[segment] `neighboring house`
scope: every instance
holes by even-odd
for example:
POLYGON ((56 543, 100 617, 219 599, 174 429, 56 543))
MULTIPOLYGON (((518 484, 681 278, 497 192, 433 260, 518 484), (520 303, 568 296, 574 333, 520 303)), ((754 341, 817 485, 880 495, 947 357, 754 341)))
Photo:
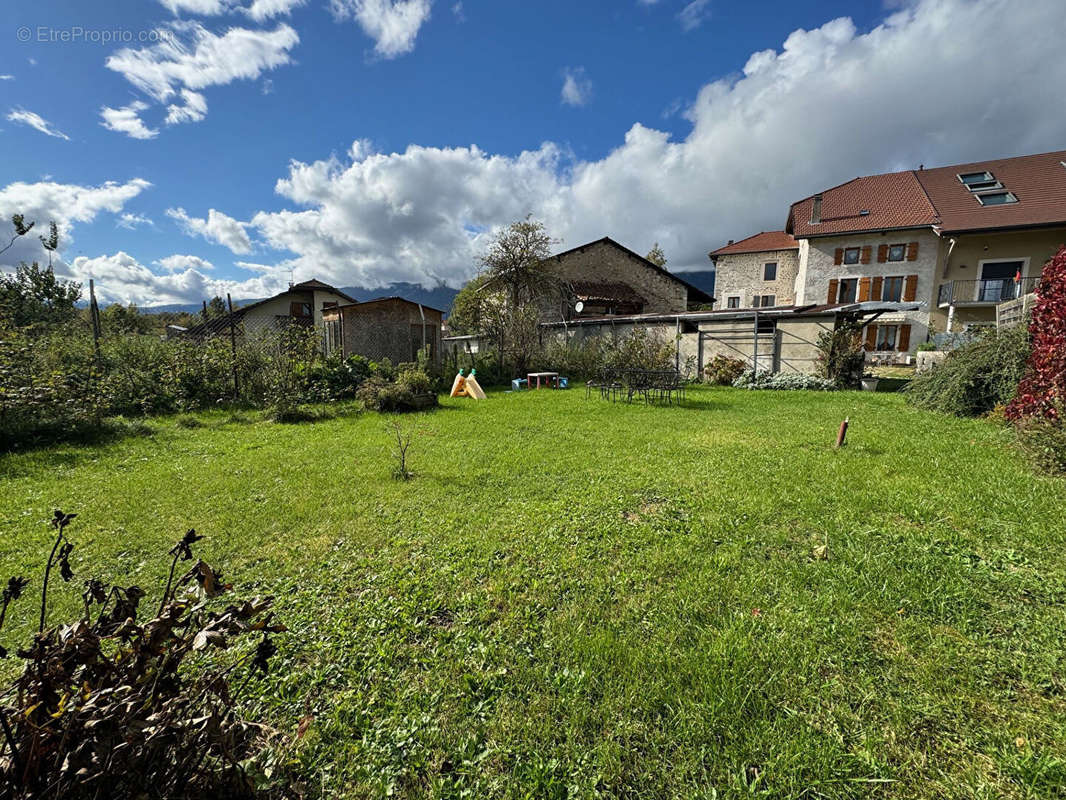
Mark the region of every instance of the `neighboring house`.
POLYGON ((795 305, 796 279, 799 267, 799 243, 786 231, 771 231, 760 233, 739 241, 730 240, 726 245, 710 253, 709 257, 715 265, 715 291, 718 310, 732 310, 795 305))
POLYGON ((415 361, 420 349, 426 348, 430 359, 435 364, 440 365, 443 311, 399 297, 387 297, 363 302, 353 302, 328 308, 323 313, 325 351, 327 355, 338 353, 344 358, 359 354, 375 362, 387 358, 394 364, 415 361))
POLYGON ((317 280, 313 279, 291 285, 287 290, 272 297, 239 307, 229 314, 192 326, 182 332, 175 331, 174 335, 190 338, 203 339, 216 335, 229 333, 231 321, 243 336, 252 336, 277 331, 292 323, 315 328, 322 324, 324 310, 345 303, 356 302, 341 290, 317 280))
POLYGON ((550 322, 581 318, 652 313, 684 312, 694 307, 712 303, 714 298, 702 290, 608 237, 556 254, 547 260, 546 267, 560 282, 560 290, 555 296, 544 298, 540 304, 543 319, 550 322))
POLYGON ((799 265, 796 281, 796 305, 875 301, 920 303, 921 310, 882 316, 866 334, 866 350, 884 355, 910 352, 932 332, 964 330, 968 327, 995 324, 995 305, 1033 290, 1045 262, 1066 240, 1066 150, 1049 153, 858 178, 792 204, 786 228, 799 242, 799 265))

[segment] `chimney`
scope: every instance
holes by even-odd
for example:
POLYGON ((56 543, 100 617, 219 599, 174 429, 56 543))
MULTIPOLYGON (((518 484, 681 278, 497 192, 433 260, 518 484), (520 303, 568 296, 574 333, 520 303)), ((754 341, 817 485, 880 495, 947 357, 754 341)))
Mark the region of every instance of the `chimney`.
POLYGON ((813 199, 810 220, 810 224, 820 224, 821 220, 822 200, 823 199, 821 194, 816 194, 813 199))
POLYGON ((733 239, 729 239, 727 243, 727 246, 730 246, 734 244, 734 240, 733 239))

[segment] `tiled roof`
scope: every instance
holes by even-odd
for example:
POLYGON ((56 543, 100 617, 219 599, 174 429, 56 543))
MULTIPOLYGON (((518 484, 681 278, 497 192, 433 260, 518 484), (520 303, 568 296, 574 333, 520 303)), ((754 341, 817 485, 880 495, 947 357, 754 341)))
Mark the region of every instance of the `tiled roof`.
POLYGON ((834 188, 822 192, 821 219, 820 223, 811 223, 811 217, 815 196, 809 197, 792 205, 786 230, 798 238, 859 231, 930 226, 937 222, 935 209, 912 171, 858 178, 834 188))
POLYGON ((792 235, 784 231, 769 231, 756 234, 745 239, 728 244, 711 252, 709 256, 713 258, 721 255, 764 252, 781 250, 798 249, 798 243, 792 235))
POLYGON ((1066 150, 1049 153, 885 174, 859 178, 822 192, 821 222, 812 224, 811 215, 816 195, 792 204, 786 230, 798 238, 867 231, 934 226, 945 233, 1060 224, 1066 224, 1066 150), (1002 184, 1002 189, 1013 193, 1019 202, 1000 205, 982 205, 974 192, 961 183, 958 174, 988 171, 1002 184))
POLYGON ((1048 153, 923 170, 914 174, 932 200, 939 214, 941 230, 946 233, 995 228, 1047 225, 1066 222, 1066 150, 1048 153), (987 171, 1018 199, 1017 203, 983 206, 974 194, 958 178, 958 174, 987 171))

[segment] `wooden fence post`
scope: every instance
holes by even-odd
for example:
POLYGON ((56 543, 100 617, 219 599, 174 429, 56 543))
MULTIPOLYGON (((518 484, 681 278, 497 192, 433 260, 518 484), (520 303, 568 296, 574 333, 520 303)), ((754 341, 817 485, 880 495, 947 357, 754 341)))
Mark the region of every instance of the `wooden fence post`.
POLYGON ((232 367, 234 390, 234 400, 239 399, 239 384, 237 358, 236 337, 236 333, 234 315, 234 311, 230 293, 227 292, 227 298, 229 323, 231 342, 232 367))

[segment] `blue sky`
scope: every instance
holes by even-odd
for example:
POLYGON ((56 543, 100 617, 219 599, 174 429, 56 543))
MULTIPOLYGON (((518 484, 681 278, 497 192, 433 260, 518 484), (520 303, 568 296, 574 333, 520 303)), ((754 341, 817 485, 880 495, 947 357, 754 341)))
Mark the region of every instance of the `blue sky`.
MULTIPOLYGON (((248 298, 282 288, 290 273, 348 285, 382 285, 393 280, 462 283, 493 230, 529 212, 544 220, 564 247, 607 234, 643 252, 659 240, 676 270, 707 268, 706 252, 731 239, 783 225, 789 202, 858 174, 1054 149, 1066 143, 1066 115, 1053 87, 1062 84, 1063 59, 1040 56, 1057 50, 1066 28, 1057 0, 926 0, 922 2, 726 2, 722 0, 619 0, 521 3, 500 0, 142 0, 91 4, 69 0, 21 5, 6 15, 0 86, 5 170, 0 179, 0 213, 58 220, 64 235, 58 270, 81 280, 93 274, 107 298, 141 303, 191 301, 224 289, 248 298), (1006 70, 981 57, 991 39, 998 51, 1018 53, 1006 70)), ((28 240, 3 255, 5 264, 39 255, 28 240)))

